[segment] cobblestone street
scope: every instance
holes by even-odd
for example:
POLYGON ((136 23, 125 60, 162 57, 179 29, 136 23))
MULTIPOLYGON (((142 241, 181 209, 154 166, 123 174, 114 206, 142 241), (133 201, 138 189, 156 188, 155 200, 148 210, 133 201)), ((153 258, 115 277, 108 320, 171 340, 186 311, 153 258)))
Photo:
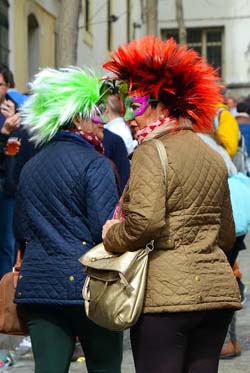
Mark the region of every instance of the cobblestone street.
MULTIPOLYGON (((246 240, 248 249, 244 251, 240 252, 239 258, 240 268, 243 274, 243 281, 247 288, 247 301, 242 310, 237 313, 237 332, 242 351, 242 353, 239 357, 229 360, 220 361, 219 373, 250 373, 250 236, 248 236, 246 240)), ((15 364, 11 367, 4 370, 0 368, 0 373, 8 371, 12 373, 30 373, 34 372, 34 364, 32 354, 28 354, 16 360, 15 364)), ((128 333, 125 333, 124 342, 124 353, 122 369, 122 373, 133 373, 135 372, 130 346, 128 333)), ((3 348, 9 347, 12 351, 22 338, 18 337, 9 337, 0 335, 0 347, 3 348)), ((79 373, 86 373, 87 371, 85 363, 76 363, 71 363, 70 373, 76 372, 79 373)), ((174 373, 172 372, 165 372, 168 373, 174 373)))

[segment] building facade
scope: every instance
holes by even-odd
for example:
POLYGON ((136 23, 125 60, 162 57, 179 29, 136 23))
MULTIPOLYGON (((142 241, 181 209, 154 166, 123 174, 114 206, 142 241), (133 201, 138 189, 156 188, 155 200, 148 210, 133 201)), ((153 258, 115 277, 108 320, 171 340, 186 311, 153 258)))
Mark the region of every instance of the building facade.
MULTIPOLYGON (((219 70, 222 80, 236 96, 249 94, 250 84, 250 40, 248 32, 250 28, 250 0, 183 0, 185 26, 187 30, 187 42, 189 46, 194 48, 219 70)), ((92 66, 101 70, 102 63, 107 59, 109 52, 119 45, 146 34, 150 29, 148 24, 151 16, 151 30, 153 21, 156 25, 156 31, 163 39, 172 36, 178 40, 178 32, 176 19, 175 0, 81 0, 81 7, 78 28, 77 65, 81 66, 85 65, 92 66), (153 9, 158 3, 158 20, 153 9)), ((58 67, 57 58, 58 19, 61 6, 61 0, 0 0, 0 61, 8 64, 14 73, 17 88, 22 91, 27 91, 27 82, 31 80, 40 67, 58 67)))
POLYGON ((55 66, 55 35, 57 15, 56 12, 58 8, 58 1, 8 0, 9 10, 8 14, 9 50, 8 63, 14 74, 17 88, 23 92, 27 90, 27 83, 34 75, 38 71, 38 67, 55 66))
MULTIPOLYGON (((7 63, 14 74, 17 89, 23 92, 27 91, 29 82, 40 68, 49 67, 59 67, 56 60, 57 52, 58 22, 61 4, 61 0, 0 0, 0 62, 7 63)), ((145 24, 142 19, 142 11, 145 0, 81 0, 81 10, 79 18, 78 33, 77 66, 93 66, 100 70, 102 64, 107 58, 110 51, 119 45, 145 34, 145 24)))
POLYGON ((79 22, 78 47, 77 59, 78 65, 90 65, 100 68, 103 63, 107 58, 111 50, 115 49, 119 45, 126 43, 144 34, 145 32, 145 24, 142 19, 142 1, 134 0, 108 0, 100 1, 96 0, 92 1, 88 1, 82 0, 82 10, 79 22))
MULTIPOLYGON (((187 41, 188 45, 194 48, 218 69, 223 82, 233 94, 237 97, 244 95, 249 95, 250 91, 250 39, 248 31, 250 28, 250 1, 246 0, 183 0, 183 5, 185 26, 187 30, 187 41)), ((172 36, 178 39, 178 35, 175 6, 175 0, 162 1, 160 0, 159 3, 158 33, 164 38, 172 36)))

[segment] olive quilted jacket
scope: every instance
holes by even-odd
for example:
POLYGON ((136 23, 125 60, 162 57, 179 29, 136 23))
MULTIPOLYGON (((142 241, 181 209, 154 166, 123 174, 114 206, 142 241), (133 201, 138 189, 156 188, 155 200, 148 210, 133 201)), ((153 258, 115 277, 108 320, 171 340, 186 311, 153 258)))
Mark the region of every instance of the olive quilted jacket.
POLYGON ((147 286, 146 291, 144 309, 144 313, 171 312, 231 308, 236 309, 240 308, 240 299, 237 285, 232 271, 225 254, 233 245, 235 238, 235 232, 230 200, 227 178, 227 170, 222 158, 209 147, 194 133, 190 130, 183 130, 172 133, 164 133, 158 138, 163 142, 168 156, 167 188, 164 184, 164 174, 155 145, 152 141, 146 141, 138 147, 134 154, 132 161, 131 175, 125 191, 122 207, 126 220, 111 227, 104 241, 107 250, 118 252, 137 249, 145 246, 148 241, 155 239, 155 249, 150 255, 147 286))

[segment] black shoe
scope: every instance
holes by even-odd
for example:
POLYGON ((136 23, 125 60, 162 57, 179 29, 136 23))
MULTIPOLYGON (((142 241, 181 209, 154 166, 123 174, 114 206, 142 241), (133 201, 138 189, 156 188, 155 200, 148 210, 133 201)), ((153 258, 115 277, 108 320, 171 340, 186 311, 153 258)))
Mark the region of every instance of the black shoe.
POLYGON ((240 278, 237 277, 236 279, 239 287, 241 299, 241 304, 244 305, 246 303, 247 299, 246 294, 246 290, 247 290, 245 285, 243 283, 240 278))

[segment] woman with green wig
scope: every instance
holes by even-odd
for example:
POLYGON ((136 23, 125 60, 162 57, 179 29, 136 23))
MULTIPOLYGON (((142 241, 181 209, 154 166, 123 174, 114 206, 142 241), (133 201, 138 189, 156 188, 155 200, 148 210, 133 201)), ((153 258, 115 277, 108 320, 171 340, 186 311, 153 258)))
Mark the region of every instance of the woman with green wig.
POLYGON ((100 92, 101 80, 93 73, 73 67, 59 70, 45 69, 38 73, 31 85, 31 95, 22 108, 22 121, 24 128, 28 130, 31 140, 43 147, 24 167, 20 176, 16 202, 14 225, 15 237, 24 249, 24 254, 17 287, 15 301, 21 316, 27 324, 31 339, 35 362, 35 373, 59 373, 68 372, 76 337, 79 337, 86 359, 88 372, 119 373, 122 359, 122 334, 109 331, 96 325, 86 317, 83 305, 82 291, 85 275, 78 260, 80 256, 101 240, 102 226, 107 219, 111 218, 117 202, 117 194, 113 171, 108 160, 102 154, 104 148, 94 133, 91 117, 98 114, 98 103, 101 98, 100 92))

